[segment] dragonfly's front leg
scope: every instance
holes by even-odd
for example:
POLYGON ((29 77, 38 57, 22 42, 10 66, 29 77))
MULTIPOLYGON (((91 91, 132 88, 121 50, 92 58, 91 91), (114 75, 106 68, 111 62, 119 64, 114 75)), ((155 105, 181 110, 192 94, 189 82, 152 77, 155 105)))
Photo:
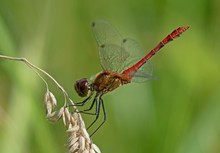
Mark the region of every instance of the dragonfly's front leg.
POLYGON ((94 97, 94 99, 90 107, 87 109, 80 111, 78 112, 91 115, 97 115, 97 112, 93 113, 89 112, 88 111, 92 110, 94 106, 95 103, 96 105, 96 110, 98 106, 97 99, 98 98, 97 95, 94 97))
POLYGON ((92 93, 91 95, 81 102, 77 102, 72 105, 69 106, 83 106, 88 103, 91 98, 92 98, 92 93))

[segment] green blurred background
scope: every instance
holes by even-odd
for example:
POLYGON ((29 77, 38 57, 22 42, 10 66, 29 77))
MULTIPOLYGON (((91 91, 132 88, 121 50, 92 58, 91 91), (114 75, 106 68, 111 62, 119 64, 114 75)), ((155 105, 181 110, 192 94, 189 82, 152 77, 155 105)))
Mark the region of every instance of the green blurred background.
MULTIPOLYGON (((216 0, 139 0, 135 1, 131 0, 92 1, 80 0, 18 0, 0 0, 0 54, 19 57, 25 57, 34 64, 44 69, 57 79, 76 102, 81 100, 73 90, 73 85, 76 80, 82 77, 89 77, 101 71, 96 43, 90 27, 91 22, 96 19, 103 19, 114 25, 120 32, 124 36, 135 38, 146 49, 146 53, 151 49, 165 36, 177 27, 189 24, 191 28, 179 38, 164 48, 151 61, 154 65, 154 73, 159 79, 141 83, 133 83, 122 87, 104 97, 107 114, 107 121, 103 126, 93 137, 94 143, 105 153, 188 153, 220 153, 220 147, 220 29, 220 1, 216 0)), ((51 123, 46 120, 43 105, 43 98, 46 90, 42 81, 25 64, 17 62, 0 59, 0 153, 66 153, 65 144, 67 140, 64 126, 61 121, 57 123, 51 123)), ((51 89, 57 97, 60 107, 63 103, 63 98, 57 87, 51 84, 51 89)), ((94 117, 84 116, 87 126, 94 117)))

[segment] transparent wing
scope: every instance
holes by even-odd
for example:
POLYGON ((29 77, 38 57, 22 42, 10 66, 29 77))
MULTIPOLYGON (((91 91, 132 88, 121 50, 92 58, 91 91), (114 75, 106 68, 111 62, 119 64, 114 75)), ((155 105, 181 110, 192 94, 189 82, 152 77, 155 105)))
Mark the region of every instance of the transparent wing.
POLYGON ((92 23, 92 29, 96 39, 98 45, 100 60, 101 65, 104 70, 108 70, 116 72, 122 72, 125 70, 129 69, 129 72, 125 75, 130 75, 132 79, 132 81, 137 82, 142 82, 153 78, 152 75, 153 69, 152 64, 146 63, 141 67, 137 70, 131 68, 140 60, 144 57, 144 50, 137 41, 134 40, 129 38, 123 39, 122 38, 122 37, 116 29, 111 25, 107 22, 102 20, 97 20, 92 23))
POLYGON ((122 40, 122 38, 118 31, 110 24, 108 22, 101 20, 97 20, 93 22, 92 23, 92 29, 95 36, 96 40, 98 44, 98 46, 100 46, 108 44, 115 44, 120 45, 120 44, 122 40))
POLYGON ((132 82, 142 82, 153 79, 158 79, 154 76, 153 75, 153 64, 149 62, 146 63, 136 71, 133 75, 132 80, 131 78, 132 82))
POLYGON ((129 56, 128 53, 126 53, 125 49, 121 47, 122 39, 122 38, 118 31, 111 25, 107 22, 102 20, 97 20, 92 23, 92 29, 96 39, 98 45, 100 60, 101 64, 103 69, 108 70, 114 71, 118 71, 122 64, 127 58, 129 56))
POLYGON ((155 78, 153 76, 153 63, 152 65, 149 61, 142 66, 137 70, 135 68, 131 68, 144 57, 144 54, 145 52, 142 46, 135 40, 128 38, 123 40, 122 46, 126 51, 129 55, 125 62, 123 64, 122 69, 124 70, 129 69, 130 71, 125 75, 129 75, 132 76, 132 81, 135 82, 142 82, 147 80, 155 78))
POLYGON ((129 55, 124 49, 117 45, 111 44, 107 44, 105 45, 101 45, 103 46, 99 47, 100 59, 101 64, 103 68, 103 69, 108 70, 114 71, 115 72, 119 72, 119 69, 122 65, 123 61, 125 61, 128 57, 129 55))
POLYGON ((122 48, 126 51, 129 56, 126 59, 126 61, 124 61, 120 69, 120 71, 123 71, 131 67, 139 61, 143 56, 142 56, 144 52, 144 50, 137 41, 134 40, 130 38, 127 38, 123 39, 123 40, 121 44, 122 48))

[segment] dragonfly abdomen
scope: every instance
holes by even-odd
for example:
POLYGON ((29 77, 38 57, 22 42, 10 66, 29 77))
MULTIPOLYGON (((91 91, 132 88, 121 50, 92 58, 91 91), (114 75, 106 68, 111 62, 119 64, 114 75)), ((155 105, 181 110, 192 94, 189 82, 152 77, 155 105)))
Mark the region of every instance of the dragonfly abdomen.
POLYGON ((186 26, 180 27, 176 29, 170 34, 165 37, 157 46, 153 49, 143 58, 139 61, 133 66, 129 68, 124 71, 123 70, 123 74, 129 74, 129 75, 133 74, 143 65, 154 55, 163 47, 168 43, 172 41, 174 39, 178 37, 185 31, 190 27, 187 24, 186 26))

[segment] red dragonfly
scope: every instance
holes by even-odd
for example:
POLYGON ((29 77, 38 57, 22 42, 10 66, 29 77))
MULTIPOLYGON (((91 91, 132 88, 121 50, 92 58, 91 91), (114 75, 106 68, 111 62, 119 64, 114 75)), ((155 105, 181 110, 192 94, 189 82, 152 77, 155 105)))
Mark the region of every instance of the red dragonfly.
POLYGON ((91 84, 87 78, 83 78, 77 81, 76 82, 74 87, 79 96, 86 97, 89 93, 89 96, 82 102, 75 104, 82 106, 89 102, 95 92, 94 99, 89 109, 82 111, 83 113, 96 115, 95 120, 90 124, 89 129, 98 119, 100 112, 101 107, 104 114, 104 119, 102 122, 91 135, 93 135, 103 124, 106 120, 106 114, 104 104, 102 97, 105 94, 114 90, 120 86, 132 82, 142 82, 148 80, 152 78, 152 68, 148 61, 156 53, 164 46, 169 42, 176 38, 186 31, 189 27, 188 25, 178 28, 168 35, 153 49, 144 57, 138 57, 138 52, 141 52, 143 50, 140 46, 135 40, 127 38, 123 39, 116 29, 112 27, 109 23, 99 20, 92 23, 92 28, 98 45, 100 61, 103 71, 98 74, 95 78, 91 84), (94 104, 96 105, 96 109, 95 113, 88 112, 93 108, 94 104))

